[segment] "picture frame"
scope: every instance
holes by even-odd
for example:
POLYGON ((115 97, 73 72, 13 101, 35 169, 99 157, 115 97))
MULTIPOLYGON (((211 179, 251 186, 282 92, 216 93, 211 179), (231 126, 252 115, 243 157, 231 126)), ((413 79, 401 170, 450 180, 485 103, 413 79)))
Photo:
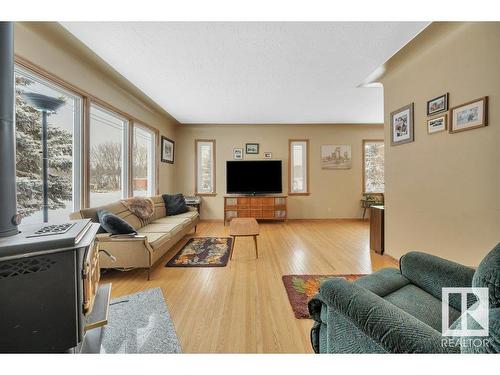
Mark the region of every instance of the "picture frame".
POLYGON ((427 101, 426 110, 427 108, 427 117, 432 116, 439 113, 445 112, 448 110, 449 98, 449 93, 446 93, 442 95, 427 101))
POLYGON ((443 115, 429 119, 427 121, 427 130, 428 134, 432 134, 444 131, 446 131, 448 126, 448 118, 447 114, 443 114, 443 115))
POLYGON ((390 113, 390 122, 391 142, 391 146, 393 146, 408 143, 414 141, 414 102, 398 109, 390 113))
POLYGON ((465 131, 487 126, 488 116, 488 95, 468 102, 455 107, 450 110, 450 120, 449 133, 455 133, 465 131))
POLYGON ((321 145, 321 168, 324 169, 341 170, 352 169, 352 149, 351 145, 345 144, 329 144, 325 145, 321 145))
POLYGON ((245 153, 248 154, 259 154, 259 144, 257 143, 246 143, 245 148, 245 153))
POLYGON ((272 152, 264 152, 264 158, 267 159, 272 159, 272 152))
POLYGON ((173 164, 174 162, 175 148, 175 141, 163 136, 161 136, 161 161, 167 163, 173 164))
POLYGON ((233 148, 233 159, 236 160, 242 160, 243 158, 243 148, 233 148))

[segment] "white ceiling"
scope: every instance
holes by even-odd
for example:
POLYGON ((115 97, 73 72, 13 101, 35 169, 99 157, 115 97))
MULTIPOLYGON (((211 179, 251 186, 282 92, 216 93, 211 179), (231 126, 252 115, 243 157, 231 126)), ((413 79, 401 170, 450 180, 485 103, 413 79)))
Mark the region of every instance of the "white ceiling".
POLYGON ((182 123, 383 123, 383 93, 381 88, 366 88, 358 87, 369 75, 428 25, 424 22, 260 22, 63 22, 63 26, 121 74, 182 123))

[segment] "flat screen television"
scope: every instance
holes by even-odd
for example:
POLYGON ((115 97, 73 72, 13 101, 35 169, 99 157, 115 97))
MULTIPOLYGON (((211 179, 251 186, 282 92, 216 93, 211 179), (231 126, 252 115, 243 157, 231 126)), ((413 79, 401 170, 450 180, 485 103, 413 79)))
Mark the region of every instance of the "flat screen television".
POLYGON ((269 194, 282 193, 282 164, 281 160, 261 160, 259 161, 227 161, 226 170, 226 190, 228 194, 269 194))

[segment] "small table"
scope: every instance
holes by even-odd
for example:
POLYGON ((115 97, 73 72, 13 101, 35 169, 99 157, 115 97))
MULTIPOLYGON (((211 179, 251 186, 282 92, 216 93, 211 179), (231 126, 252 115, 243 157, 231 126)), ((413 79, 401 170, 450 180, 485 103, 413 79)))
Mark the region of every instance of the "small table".
POLYGON ((200 214, 201 198, 202 197, 196 196, 187 196, 185 197, 186 205, 188 206, 196 208, 196 209, 200 214))
POLYGON ((257 237, 259 234, 259 226, 257 222, 254 218, 233 218, 230 222, 230 235, 233 239, 231 248, 231 252, 230 259, 232 259, 233 251, 236 237, 245 237, 252 236, 254 240, 256 256, 258 260, 258 254, 257 237))

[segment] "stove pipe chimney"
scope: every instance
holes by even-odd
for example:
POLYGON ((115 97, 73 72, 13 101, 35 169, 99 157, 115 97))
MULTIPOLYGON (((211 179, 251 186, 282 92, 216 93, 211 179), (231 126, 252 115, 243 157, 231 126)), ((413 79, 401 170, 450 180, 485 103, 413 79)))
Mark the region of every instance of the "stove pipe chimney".
POLYGON ((14 235, 18 233, 17 225, 19 222, 16 205, 16 172, 15 133, 14 112, 15 108, 14 73, 14 51, 13 28, 13 22, 0 22, 0 203, 1 207, 0 212, 0 237, 4 237, 14 235))

